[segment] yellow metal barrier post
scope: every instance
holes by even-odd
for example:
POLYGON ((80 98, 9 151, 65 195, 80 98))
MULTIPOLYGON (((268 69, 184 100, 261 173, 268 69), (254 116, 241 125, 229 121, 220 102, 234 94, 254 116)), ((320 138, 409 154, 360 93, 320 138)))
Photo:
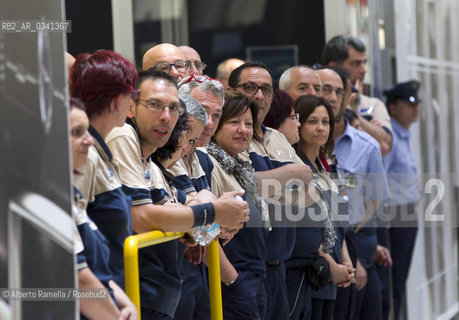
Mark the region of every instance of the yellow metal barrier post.
POLYGON ((126 239, 124 245, 124 254, 125 276, 125 285, 126 293, 137 308, 140 320, 140 292, 139 279, 138 256, 138 250, 145 247, 166 242, 180 238, 184 236, 184 233, 175 232, 177 233, 170 232, 164 233, 161 231, 152 231, 131 236, 126 239))
POLYGON ((208 264, 209 282, 210 299, 211 309, 211 320, 223 320, 222 305, 221 280, 220 272, 219 249, 219 244, 217 240, 213 240, 209 245, 207 249, 208 264))

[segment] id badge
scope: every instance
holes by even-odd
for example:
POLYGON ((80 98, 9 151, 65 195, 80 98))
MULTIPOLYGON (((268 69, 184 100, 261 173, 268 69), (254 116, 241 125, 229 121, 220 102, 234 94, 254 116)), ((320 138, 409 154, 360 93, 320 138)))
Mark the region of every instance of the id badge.
POLYGON ((351 173, 349 174, 348 174, 344 180, 344 181, 346 188, 356 188, 357 186, 357 179, 355 175, 351 173))

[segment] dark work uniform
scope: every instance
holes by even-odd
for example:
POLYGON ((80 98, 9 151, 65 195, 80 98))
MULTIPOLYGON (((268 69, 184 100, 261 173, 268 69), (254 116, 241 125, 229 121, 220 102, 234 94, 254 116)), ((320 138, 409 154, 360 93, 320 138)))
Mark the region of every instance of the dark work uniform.
MULTIPOLYGON (((181 295, 174 318, 176 320, 205 320, 210 319, 210 300, 208 282, 207 268, 205 264, 201 263, 196 265, 187 261, 186 257, 182 263, 181 272, 183 280, 181 295)), ((181 159, 172 167, 171 171, 174 175, 172 182, 175 187, 187 193, 196 192, 203 190, 210 190, 209 184, 210 174, 206 176, 205 168, 211 172, 213 166, 209 157, 203 148, 198 148, 189 157, 189 159, 181 159)))
POLYGON ((119 176, 117 164, 112 155, 111 151, 98 132, 91 125, 89 131, 94 139, 94 145, 90 147, 87 162, 83 167, 79 169, 80 175, 75 175, 74 179, 76 188, 84 195, 81 201, 86 210, 88 215, 97 226, 108 242, 110 250, 109 260, 110 266, 114 281, 124 290, 124 261, 123 252, 125 239, 132 234, 131 207, 131 198, 126 193, 119 176))
MULTIPOLYGON (((270 220, 273 227, 269 233, 266 242, 266 277, 264 281, 264 285, 266 290, 267 299, 265 319, 270 320, 289 319, 289 306, 287 290, 286 270, 285 263, 291 256, 294 247, 296 231, 295 228, 286 228, 289 224, 285 218, 286 206, 275 206, 270 204, 268 206, 270 213, 270 220), (281 220, 278 218, 280 213, 281 220)), ((264 134, 262 143, 253 139, 248 149, 250 160, 255 171, 265 171, 275 169, 291 163, 305 165, 298 157, 284 135, 277 130, 262 126, 262 129, 264 134)))
MULTIPOLYGON (((235 282, 229 286, 222 284, 223 318, 226 320, 251 319, 256 320, 261 320, 266 309, 266 295, 263 283, 266 273, 265 259, 266 253, 265 243, 268 231, 262 224, 261 213, 251 200, 244 195, 243 199, 248 201, 250 210, 250 220, 238 232, 229 243, 222 247, 226 256, 238 273, 238 276, 235 282)), ((225 192, 233 191, 243 189, 233 175, 228 175, 220 166, 217 160, 211 156, 213 167, 211 174, 211 181, 212 193, 219 197, 225 192)))

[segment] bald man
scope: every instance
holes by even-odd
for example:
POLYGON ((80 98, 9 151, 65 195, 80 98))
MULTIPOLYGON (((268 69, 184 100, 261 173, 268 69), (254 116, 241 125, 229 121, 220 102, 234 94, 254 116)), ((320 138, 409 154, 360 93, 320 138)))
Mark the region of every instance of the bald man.
POLYGON ((217 79, 221 81, 224 85, 225 88, 228 88, 228 78, 232 71, 241 65, 244 64, 244 61, 240 59, 234 58, 229 58, 220 63, 217 67, 217 79))
POLYGON ((189 75, 194 74, 203 74, 204 69, 206 68, 206 64, 201 61, 201 58, 197 51, 191 47, 187 46, 179 46, 178 48, 181 50, 186 59, 189 63, 189 69, 188 71, 189 75))
POLYGON ((188 76, 189 63, 182 52, 179 48, 172 44, 167 43, 163 43, 155 46, 150 49, 144 54, 142 62, 142 66, 143 70, 147 70, 151 68, 168 73, 177 83, 184 78, 188 76))
POLYGON ((279 82, 279 88, 287 92, 292 98, 294 100, 303 95, 308 95, 321 96, 321 89, 322 85, 319 76, 316 71, 306 66, 296 66, 288 69, 281 75, 279 82))

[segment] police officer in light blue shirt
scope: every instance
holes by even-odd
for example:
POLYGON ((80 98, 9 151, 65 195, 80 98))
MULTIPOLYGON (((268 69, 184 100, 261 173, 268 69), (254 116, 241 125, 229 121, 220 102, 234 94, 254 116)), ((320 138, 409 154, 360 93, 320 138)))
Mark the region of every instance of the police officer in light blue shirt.
POLYGON ((391 150, 384 158, 384 165, 387 171, 391 194, 390 201, 386 203, 386 213, 391 222, 391 227, 389 231, 393 265, 392 269, 393 285, 394 319, 399 319, 401 306, 413 252, 417 231, 417 224, 416 205, 421 199, 421 191, 417 176, 415 161, 410 146, 411 133, 408 128, 416 121, 418 116, 418 105, 420 101, 417 94, 421 84, 415 80, 405 81, 383 92, 387 97, 387 107, 390 115, 393 132, 393 145, 391 150))
POLYGON ((355 233, 354 237, 358 258, 356 280, 357 296, 358 300, 357 311, 361 319, 382 319, 381 288, 377 272, 373 261, 378 245, 374 215, 370 216, 378 209, 380 203, 388 198, 389 192, 379 145, 371 136, 350 126, 347 121, 343 120, 345 128, 344 133, 335 141, 335 152, 338 163, 338 169, 345 182, 346 189, 349 199, 349 223, 355 226, 355 233))

